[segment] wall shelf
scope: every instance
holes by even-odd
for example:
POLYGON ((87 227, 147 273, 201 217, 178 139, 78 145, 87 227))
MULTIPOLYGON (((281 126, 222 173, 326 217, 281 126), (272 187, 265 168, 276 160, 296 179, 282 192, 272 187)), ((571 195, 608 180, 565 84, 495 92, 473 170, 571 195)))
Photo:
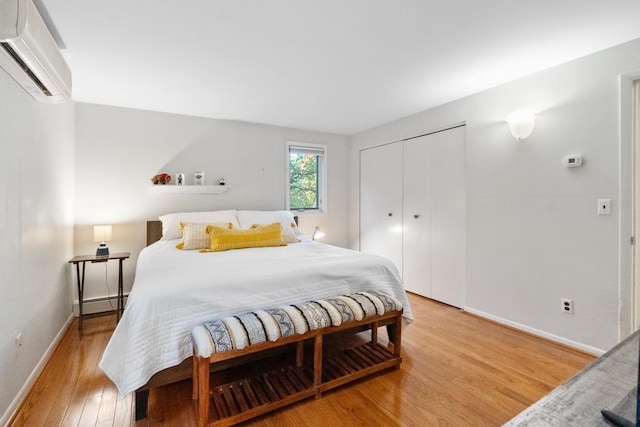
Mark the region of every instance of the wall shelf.
POLYGON ((166 185, 157 184, 152 186, 155 192, 167 194, 222 194, 229 190, 231 187, 227 185, 223 186, 219 185, 166 185))

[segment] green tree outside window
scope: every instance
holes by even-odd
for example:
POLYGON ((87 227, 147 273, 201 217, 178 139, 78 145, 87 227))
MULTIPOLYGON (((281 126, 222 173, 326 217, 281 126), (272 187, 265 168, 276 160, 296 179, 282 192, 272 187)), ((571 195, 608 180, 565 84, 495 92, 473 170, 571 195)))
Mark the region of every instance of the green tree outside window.
POLYGON ((290 209, 319 209, 318 184, 318 155, 306 154, 290 153, 290 209))

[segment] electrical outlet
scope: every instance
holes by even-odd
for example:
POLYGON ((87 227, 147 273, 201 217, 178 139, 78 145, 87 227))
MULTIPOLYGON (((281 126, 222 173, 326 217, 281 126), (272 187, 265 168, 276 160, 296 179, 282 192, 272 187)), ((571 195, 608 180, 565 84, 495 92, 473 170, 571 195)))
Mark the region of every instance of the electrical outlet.
POLYGON ((566 314, 574 314, 574 303, 572 299, 563 298, 561 299, 562 307, 562 312, 566 314))
POLYGON ((610 215, 612 214, 611 209, 611 199, 598 199, 598 215, 610 215))

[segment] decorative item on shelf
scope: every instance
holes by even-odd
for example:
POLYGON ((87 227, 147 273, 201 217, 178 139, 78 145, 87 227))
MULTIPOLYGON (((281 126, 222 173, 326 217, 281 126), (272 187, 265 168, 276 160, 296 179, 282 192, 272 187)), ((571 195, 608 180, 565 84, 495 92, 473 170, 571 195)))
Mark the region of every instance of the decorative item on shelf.
POLYGON ((176 185, 181 186, 185 185, 185 174, 183 173, 179 173, 177 174, 176 175, 176 185))
POLYGON ((197 185, 204 185, 205 181, 205 177, 204 172, 195 172, 194 175, 194 184, 197 185))
POLYGON ((321 230, 319 226, 315 226, 314 232, 313 232, 312 236, 312 240, 321 239, 325 236, 325 233, 321 230))
POLYGON ((165 173, 161 173, 154 176, 151 180, 151 182, 155 185, 160 184, 165 185, 163 184, 167 184, 171 181, 171 177, 170 175, 165 173))
POLYGON ((226 182, 224 178, 221 178, 219 181, 219 185, 223 186, 226 185, 226 182))
POLYGON ((512 112, 506 116, 505 121, 508 123, 511 134, 518 140, 522 140, 528 137, 532 133, 534 126, 537 113, 527 110, 518 110, 512 112))
POLYGON ((94 241, 100 243, 98 247, 96 252, 96 256, 109 256, 109 250, 105 242, 111 241, 112 231, 112 225, 96 225, 93 227, 94 241))

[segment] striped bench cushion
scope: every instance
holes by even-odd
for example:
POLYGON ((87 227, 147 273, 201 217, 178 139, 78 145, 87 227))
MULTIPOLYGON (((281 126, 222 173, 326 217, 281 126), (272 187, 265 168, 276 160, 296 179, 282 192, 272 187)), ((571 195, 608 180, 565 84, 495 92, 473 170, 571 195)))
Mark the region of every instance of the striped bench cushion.
POLYGON ((192 334, 195 356, 208 357, 215 353, 242 349, 250 345, 270 341, 274 342, 281 338, 304 333, 309 331, 331 326, 338 326, 346 322, 357 321, 373 316, 401 310, 402 306, 398 300, 381 292, 367 291, 320 300, 309 301, 301 304, 288 305, 280 308, 256 311, 207 322, 194 328, 192 334))

